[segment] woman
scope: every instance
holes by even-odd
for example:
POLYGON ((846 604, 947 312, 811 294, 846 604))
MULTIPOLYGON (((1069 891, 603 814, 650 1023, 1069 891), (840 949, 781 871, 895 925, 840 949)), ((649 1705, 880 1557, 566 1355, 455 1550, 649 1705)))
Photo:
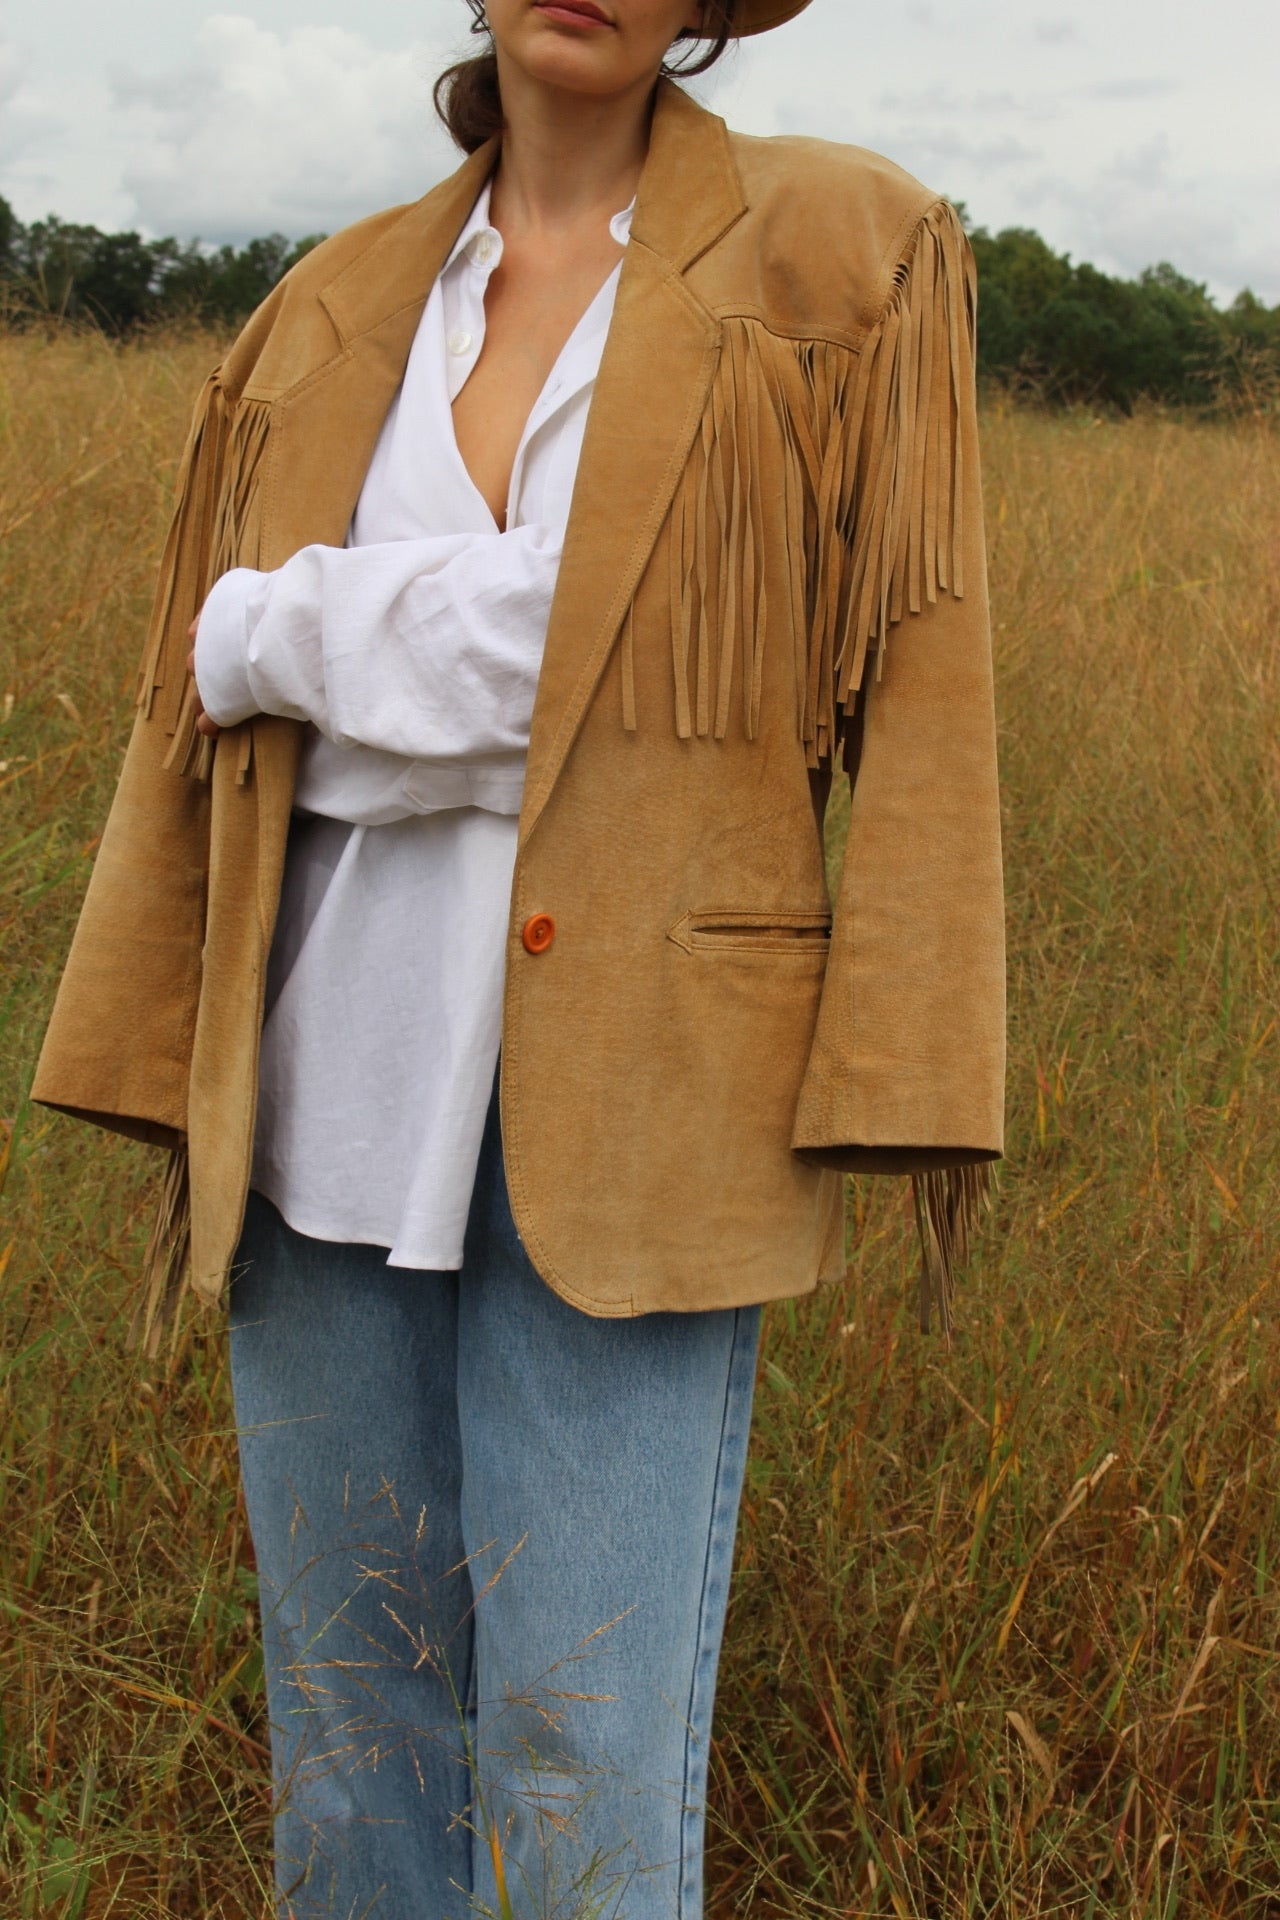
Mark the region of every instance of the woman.
POLYGON ((747 1438, 761 1304, 843 1274, 843 1171, 913 1173, 924 1240, 926 1321, 1002 1141, 1003 997, 998 812, 973 387, 973 289, 968 251, 951 209, 893 166, 857 149, 732 136, 663 75, 673 42, 700 38, 704 58, 802 11, 792 0, 490 0, 491 50, 443 80, 445 115, 469 158, 441 188, 318 247, 257 312, 200 398, 142 674, 139 717, 39 1069, 38 1098, 174 1149, 152 1256, 151 1335, 187 1261, 199 1295, 231 1294, 233 1386, 268 1657, 281 1913, 385 1914, 699 1914, 710 1711, 747 1438), (821 813, 839 759, 853 781, 851 832, 833 916, 824 876, 821 813))

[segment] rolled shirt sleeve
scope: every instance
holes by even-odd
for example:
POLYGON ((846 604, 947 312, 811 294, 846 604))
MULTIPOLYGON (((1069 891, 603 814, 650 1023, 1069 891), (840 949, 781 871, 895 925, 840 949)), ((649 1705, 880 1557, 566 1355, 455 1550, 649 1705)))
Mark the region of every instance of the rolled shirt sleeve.
POLYGON ((271 574, 237 568, 215 583, 201 615, 196 642, 196 679, 206 711, 219 726, 233 726, 260 712, 309 722, 336 747, 375 749, 415 763, 417 785, 429 787, 433 765, 456 776, 471 761, 508 763, 527 750, 533 703, 562 546, 560 531, 531 524, 504 533, 452 535, 351 548, 307 547, 271 574))
POLYGON ((272 576, 239 567, 223 575, 213 586, 200 613, 195 646, 195 677, 206 713, 219 727, 228 728, 240 724, 262 709, 254 695, 247 671, 247 641, 251 603, 261 584, 272 576))

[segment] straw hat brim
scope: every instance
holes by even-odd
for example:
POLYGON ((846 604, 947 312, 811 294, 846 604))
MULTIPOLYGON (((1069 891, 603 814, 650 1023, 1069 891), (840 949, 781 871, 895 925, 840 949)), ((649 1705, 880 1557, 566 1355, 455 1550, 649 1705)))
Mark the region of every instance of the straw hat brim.
POLYGON ((734 28, 734 37, 743 37, 760 33, 785 23, 803 11, 811 0, 739 0, 738 16, 734 28))

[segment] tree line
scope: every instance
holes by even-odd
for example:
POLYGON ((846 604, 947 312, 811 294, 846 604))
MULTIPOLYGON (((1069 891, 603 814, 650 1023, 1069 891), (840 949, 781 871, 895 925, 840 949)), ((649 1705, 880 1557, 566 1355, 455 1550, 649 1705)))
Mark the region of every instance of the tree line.
POLYGON ((170 237, 149 241, 136 232, 104 232, 91 225, 66 222, 53 215, 25 226, 0 196, 0 314, 12 326, 53 317, 92 325, 111 335, 124 336, 166 323, 185 322, 229 329, 243 321, 269 293, 286 271, 324 236, 317 234, 295 242, 277 233, 251 240, 244 246, 207 247, 198 240, 182 242, 170 237))
MULTIPOLYGON (((1164 263, 1126 280, 1057 253, 1033 229, 973 227, 961 207, 978 264, 980 288, 979 370, 984 379, 1058 403, 1081 403, 1130 411, 1143 398, 1175 406, 1275 405, 1280 394, 1280 306, 1270 307, 1247 290, 1223 309, 1204 286, 1164 263)), ((103 230, 50 216, 25 226, 0 197, 0 320, 16 326, 56 317, 122 336, 175 321, 229 329, 245 319, 291 266, 324 236, 314 234, 296 242, 274 233, 237 248, 103 230)))
POLYGON ((1218 307, 1205 286, 1164 263, 1146 269, 1135 279, 1120 278, 1056 252, 1032 229, 1012 228, 993 234, 981 227, 969 229, 979 275, 979 372, 1008 386, 1030 388, 1049 400, 1109 406, 1128 412, 1142 399, 1183 407, 1275 406, 1280 396, 1280 305, 1270 307, 1246 289, 1227 308, 1218 307))

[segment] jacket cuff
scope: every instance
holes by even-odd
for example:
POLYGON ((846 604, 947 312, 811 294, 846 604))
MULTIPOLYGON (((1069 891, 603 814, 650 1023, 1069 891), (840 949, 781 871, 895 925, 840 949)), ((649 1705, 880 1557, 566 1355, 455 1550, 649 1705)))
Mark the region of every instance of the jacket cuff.
POLYGON ((806 1163, 839 1172, 858 1174, 912 1175, 944 1171, 955 1168, 993 1163, 1003 1157, 997 1149, 967 1147, 847 1144, 796 1148, 797 1156, 806 1163))
POLYGON ((221 576, 211 589, 200 614, 195 645, 195 679, 206 714, 220 727, 236 726, 261 711, 250 684, 248 668, 248 641, 250 621, 250 603, 264 576, 255 570, 240 567, 221 576))

